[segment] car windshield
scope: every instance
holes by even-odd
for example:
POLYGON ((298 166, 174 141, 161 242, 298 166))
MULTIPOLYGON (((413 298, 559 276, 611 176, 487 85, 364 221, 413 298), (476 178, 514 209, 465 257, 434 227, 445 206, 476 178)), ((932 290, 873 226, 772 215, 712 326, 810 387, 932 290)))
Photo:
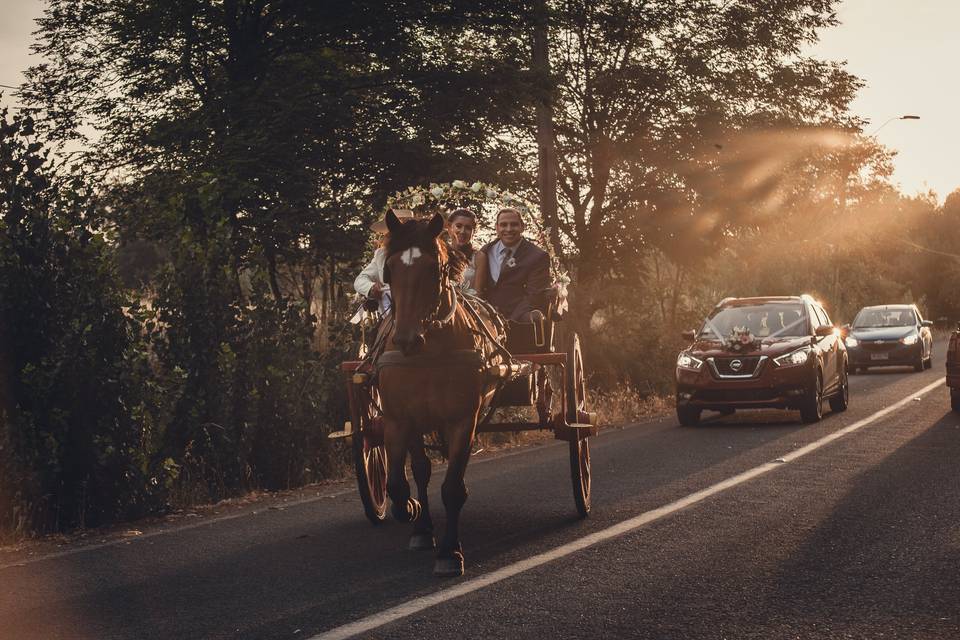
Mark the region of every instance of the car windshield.
POLYGON ((912 309, 873 309, 867 308, 860 311, 857 315, 852 326, 856 328, 903 327, 908 326, 912 326, 916 324, 916 318, 912 309))
POLYGON ((729 306, 715 310, 706 320, 699 334, 702 337, 713 337, 723 340, 730 336, 735 329, 747 329, 753 335, 761 338, 768 337, 795 337, 808 335, 807 325, 802 303, 771 303, 746 306, 729 306))

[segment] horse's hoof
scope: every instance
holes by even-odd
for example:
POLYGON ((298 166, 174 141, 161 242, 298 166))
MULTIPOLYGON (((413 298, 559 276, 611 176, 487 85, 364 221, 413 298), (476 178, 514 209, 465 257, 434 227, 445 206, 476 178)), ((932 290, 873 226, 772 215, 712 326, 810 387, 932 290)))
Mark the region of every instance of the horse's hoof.
POLYGON ((412 551, 416 551, 431 550, 435 548, 436 542, 432 534, 428 533, 415 533, 411 535, 409 543, 408 549, 412 551))
POLYGON ((448 557, 439 557, 436 559, 433 573, 437 577, 458 577, 464 575, 464 560, 462 554, 458 552, 453 552, 452 556, 448 557))
POLYGON ((393 502, 392 509, 393 515, 397 521, 404 523, 414 522, 419 518, 421 511, 421 504, 415 499, 409 498, 404 506, 393 502))
POLYGON ((407 508, 411 523, 412 522, 416 521, 420 516, 422 508, 420 503, 416 499, 410 498, 408 502, 407 508))

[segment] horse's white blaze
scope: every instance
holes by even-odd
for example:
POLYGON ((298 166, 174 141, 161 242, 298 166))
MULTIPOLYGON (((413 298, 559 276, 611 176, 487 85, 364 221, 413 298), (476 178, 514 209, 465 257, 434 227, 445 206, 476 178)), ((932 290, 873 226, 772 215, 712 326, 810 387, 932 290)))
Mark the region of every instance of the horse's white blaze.
POLYGON ((418 247, 412 247, 405 250, 401 255, 401 259, 404 265, 410 266, 417 258, 421 257, 422 253, 418 247))

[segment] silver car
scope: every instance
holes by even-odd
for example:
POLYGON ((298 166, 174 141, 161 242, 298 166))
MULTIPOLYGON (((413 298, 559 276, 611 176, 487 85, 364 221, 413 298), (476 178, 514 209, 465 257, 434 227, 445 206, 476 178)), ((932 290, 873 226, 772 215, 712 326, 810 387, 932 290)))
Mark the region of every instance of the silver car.
POLYGON ((864 307, 857 314, 852 324, 845 327, 845 342, 849 356, 851 373, 878 366, 913 366, 917 372, 932 366, 933 339, 931 330, 932 322, 924 319, 915 304, 896 304, 864 307))

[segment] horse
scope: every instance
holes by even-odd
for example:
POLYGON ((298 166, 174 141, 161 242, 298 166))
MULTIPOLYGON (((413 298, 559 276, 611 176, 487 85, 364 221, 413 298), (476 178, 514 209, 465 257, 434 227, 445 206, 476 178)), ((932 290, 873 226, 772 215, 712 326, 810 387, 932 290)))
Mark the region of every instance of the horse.
POLYGON ((435 557, 434 575, 442 577, 462 576, 464 572, 464 557, 459 535, 459 517, 468 495, 464 478, 481 409, 489 403, 497 385, 486 373, 486 367, 503 359, 496 348, 497 326, 490 310, 466 303, 453 282, 466 263, 439 238, 444 229, 444 218, 438 213, 430 221, 417 220, 401 221, 389 210, 385 218, 389 232, 383 279, 391 286, 393 322, 384 351, 377 359, 377 385, 383 413, 384 436, 388 465, 387 492, 395 520, 415 523, 408 548, 427 551, 435 546, 427 489, 431 474, 431 463, 425 452, 424 435, 436 431, 443 442, 448 463, 441 494, 446 513, 446 527, 435 557), (409 452, 418 498, 412 498, 404 466, 409 452))

